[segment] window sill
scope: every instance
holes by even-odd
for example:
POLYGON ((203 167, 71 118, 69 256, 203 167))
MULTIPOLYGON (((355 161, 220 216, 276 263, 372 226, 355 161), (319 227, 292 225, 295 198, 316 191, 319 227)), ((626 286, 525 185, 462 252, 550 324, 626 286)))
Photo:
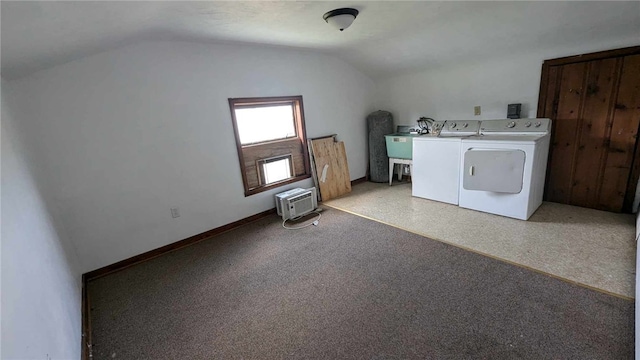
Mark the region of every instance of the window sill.
POLYGON ((262 192, 270 190, 289 184, 303 180, 311 177, 310 173, 309 174, 301 175, 271 184, 258 187, 250 189, 245 192, 245 197, 256 194, 262 192))

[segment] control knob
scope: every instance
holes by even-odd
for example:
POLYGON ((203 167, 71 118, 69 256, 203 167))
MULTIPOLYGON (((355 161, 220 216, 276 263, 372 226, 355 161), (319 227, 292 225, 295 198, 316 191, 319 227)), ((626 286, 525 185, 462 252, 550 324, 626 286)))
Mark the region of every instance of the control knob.
POLYGON ((531 122, 528 121, 523 125, 528 128, 529 127, 532 125, 531 122))
POLYGON ((456 128, 457 124, 454 122, 450 124, 450 129, 452 129, 456 128))
POLYGON ((468 123, 463 123, 462 126, 463 128, 467 128, 468 127, 468 123))
POLYGON ((541 122, 539 121, 537 121, 534 125, 536 128, 541 126, 541 122))
POLYGON ((509 122, 506 126, 509 128, 514 128, 516 125, 515 121, 510 121, 512 122, 509 122))

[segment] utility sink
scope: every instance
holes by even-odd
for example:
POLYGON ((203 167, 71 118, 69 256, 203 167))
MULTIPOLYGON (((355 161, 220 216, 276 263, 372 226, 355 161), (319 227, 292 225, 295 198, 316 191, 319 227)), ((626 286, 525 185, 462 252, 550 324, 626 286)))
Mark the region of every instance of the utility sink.
POLYGON ((397 133, 392 133, 394 134, 385 135, 386 141, 387 154, 389 158, 407 159, 412 160, 413 138, 420 136, 419 134, 397 133))

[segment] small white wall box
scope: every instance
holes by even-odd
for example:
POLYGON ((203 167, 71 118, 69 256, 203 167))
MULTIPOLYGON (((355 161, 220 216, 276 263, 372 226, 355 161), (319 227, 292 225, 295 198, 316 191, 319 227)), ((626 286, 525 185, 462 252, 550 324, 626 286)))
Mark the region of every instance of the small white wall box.
POLYGON ((275 195, 276 206, 278 215, 282 216, 283 220, 291 219, 302 216, 311 212, 317 208, 317 199, 316 188, 314 187, 307 189, 297 188, 286 191, 275 195))

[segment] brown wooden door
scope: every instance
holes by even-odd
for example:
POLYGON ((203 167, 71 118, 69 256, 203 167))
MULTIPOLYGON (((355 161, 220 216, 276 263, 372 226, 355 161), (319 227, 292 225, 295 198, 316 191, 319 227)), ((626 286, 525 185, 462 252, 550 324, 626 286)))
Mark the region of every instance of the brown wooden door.
POLYGON ((552 137, 545 192, 545 200, 617 212, 627 211, 631 209, 639 174, 637 136, 640 123, 640 54, 623 54, 613 51, 610 57, 603 56, 572 58, 558 59, 544 62, 538 116, 552 118, 553 122, 552 137))

